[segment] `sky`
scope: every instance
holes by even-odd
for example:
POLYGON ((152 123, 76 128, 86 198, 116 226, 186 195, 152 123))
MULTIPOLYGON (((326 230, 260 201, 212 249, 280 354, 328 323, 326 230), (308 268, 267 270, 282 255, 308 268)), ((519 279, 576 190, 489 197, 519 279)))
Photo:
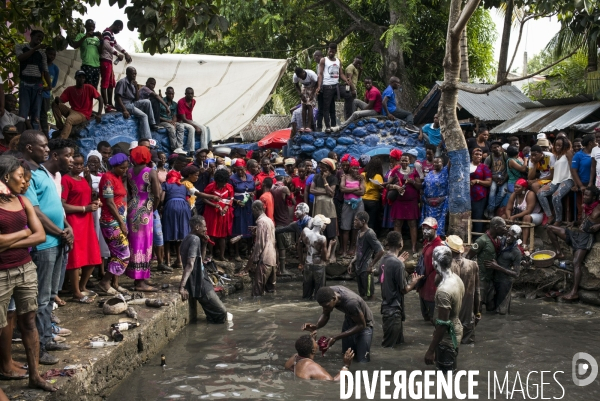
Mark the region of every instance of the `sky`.
MULTIPOLYGON (((527 22, 523 32, 523 36, 513 67, 517 67, 520 71, 523 61, 523 52, 527 50, 529 59, 542 50, 559 29, 559 24, 555 16, 554 18, 544 18, 539 20, 527 22)), ((103 1, 100 6, 88 7, 88 12, 84 19, 90 18, 96 21, 97 30, 102 30, 110 25, 117 19, 121 19, 126 25, 127 17, 123 9, 119 9, 116 5, 112 7, 108 4, 108 1, 103 1)), ((137 38, 137 32, 131 32, 126 26, 123 31, 116 36, 117 42, 131 53, 135 51, 135 42, 141 48, 140 42, 137 38)), ((495 59, 497 62, 502 32, 503 17, 494 8, 491 12, 492 18, 496 25, 497 39, 494 45, 494 51, 495 59)), ((513 28, 511 44, 509 52, 509 61, 514 49, 518 33, 518 28, 513 28)))

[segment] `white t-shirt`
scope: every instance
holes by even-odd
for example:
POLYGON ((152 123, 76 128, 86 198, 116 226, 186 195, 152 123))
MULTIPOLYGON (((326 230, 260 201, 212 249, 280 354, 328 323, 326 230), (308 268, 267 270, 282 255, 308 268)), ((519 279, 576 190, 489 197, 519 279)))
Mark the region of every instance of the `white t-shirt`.
POLYGON ((326 57, 325 58, 325 64, 323 74, 323 80, 322 85, 337 85, 339 82, 341 63, 337 58, 333 61, 326 57))
POLYGON ((544 179, 549 176, 554 168, 556 161, 554 154, 544 151, 543 153, 544 155, 540 162, 538 162, 536 167, 532 162, 531 158, 528 164, 529 168, 536 168, 540 173, 539 179, 544 179))
POLYGON ((596 146, 592 151, 591 153, 591 157, 595 160, 596 160, 596 180, 595 184, 597 187, 600 183, 600 147, 596 146))
POLYGON ((293 83, 295 84, 300 82, 303 86, 312 86, 316 85, 318 81, 318 77, 316 73, 315 72, 311 70, 305 69, 306 74, 306 78, 302 81, 295 73, 293 76, 293 83))

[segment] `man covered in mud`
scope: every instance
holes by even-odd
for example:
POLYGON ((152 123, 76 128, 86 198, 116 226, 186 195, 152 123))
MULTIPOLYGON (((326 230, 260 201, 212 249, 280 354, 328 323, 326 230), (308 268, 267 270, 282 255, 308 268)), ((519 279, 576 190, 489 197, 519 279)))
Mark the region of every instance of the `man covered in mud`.
POLYGON ((356 243, 356 253, 349 265, 348 272, 350 274, 353 267, 355 269, 358 286, 359 295, 364 297, 366 296, 368 300, 372 300, 375 291, 373 276, 372 272, 374 264, 384 255, 383 247, 377 238, 375 231, 368 227, 369 215, 366 211, 359 211, 355 216, 353 223, 353 228, 358 231, 356 243))
POLYGON ((316 324, 309 323, 305 323, 302 329, 313 332, 325 326, 329 321, 331 312, 336 309, 344 313, 345 317, 342 327, 342 332, 338 334, 328 338, 325 350, 331 348, 337 340, 342 339, 342 349, 346 350, 350 347, 354 352, 358 362, 370 362, 370 350, 373 332, 373 314, 364 300, 358 295, 349 289, 343 286, 332 286, 330 287, 322 287, 316 294, 316 300, 322 308, 322 312, 316 324))
MULTIPOLYGON (((487 311, 495 311, 494 298, 494 289, 493 282, 494 270, 486 267, 486 262, 495 260, 500 250, 500 241, 499 237, 505 234, 506 230, 506 224, 503 218, 495 216, 490 220, 490 227, 488 231, 477 239, 467 254, 467 259, 471 259, 477 255, 477 263, 479 267, 479 281, 480 301, 481 305, 485 304, 487 311)), ((480 306, 480 311, 484 309, 480 306)))
POLYGON ((315 341, 316 331, 309 335, 302 335, 295 343, 297 354, 291 357, 285 364, 285 368, 294 372, 295 376, 304 379, 310 379, 328 381, 339 381, 341 371, 348 371, 354 356, 352 349, 347 349, 343 357, 344 365, 334 378, 320 365, 313 360, 319 349, 317 342, 315 341))
POLYGON ((191 297, 200 303, 205 313, 208 323, 212 323, 217 324, 224 323, 227 317, 227 311, 224 305, 214 290, 213 285, 204 267, 203 262, 206 251, 206 245, 208 240, 206 222, 202 216, 196 215, 191 218, 189 223, 191 231, 184 239, 180 247, 181 257, 184 267, 179 289, 179 293, 184 301, 191 297), (201 242, 201 238, 206 240, 201 242))
POLYGON ((511 290, 514 279, 519 276, 522 256, 521 250, 519 248, 518 244, 522 231, 518 225, 512 225, 501 239, 501 246, 499 255, 495 261, 489 261, 485 262, 486 268, 495 270, 494 274, 493 283, 495 294, 494 301, 495 309, 499 314, 504 315, 510 312, 511 290))
POLYGON ((424 320, 433 322, 433 318, 435 309, 435 300, 434 302, 436 287, 435 282, 436 272, 433 263, 433 252, 438 246, 443 246, 443 242, 437 234, 438 223, 436 219, 432 217, 428 217, 423 220, 421 225, 423 233, 423 250, 417 265, 416 272, 424 276, 417 286, 417 290, 419 293, 420 304, 422 316, 424 320))
POLYGON ((579 224, 579 230, 567 227, 548 226, 548 235, 555 249, 557 259, 564 259, 564 254, 561 249, 558 238, 563 240, 573 248, 573 267, 574 271, 573 286, 570 292, 562 296, 563 299, 570 301, 578 299, 578 292, 582 274, 581 269, 584 260, 593 245, 595 234, 600 228, 600 190, 595 187, 589 187, 584 190, 583 197, 583 206, 584 212, 583 221, 579 224))
POLYGON ((452 252, 448 246, 439 246, 433 250, 433 263, 437 274, 436 279, 437 289, 435 295, 435 329, 432 340, 424 358, 426 364, 432 366, 435 362, 437 368, 444 373, 457 370, 457 358, 459 345, 462 338, 463 330, 459 315, 464 294, 464 286, 459 276, 453 273, 451 268, 452 262, 452 252))
POLYGON ((276 278, 276 274, 275 270, 277 261, 275 245, 275 229, 273 221, 265 214, 265 209, 263 203, 258 200, 253 202, 252 207, 252 212, 256 222, 256 227, 254 233, 254 244, 251 255, 246 266, 246 270, 250 270, 254 269, 252 293, 252 296, 263 296, 265 291, 271 293, 275 291, 276 278))
POLYGON ((373 274, 379 277, 379 281, 381 285, 381 292, 382 300, 381 307, 383 334, 382 347, 386 348, 395 346, 404 342, 403 331, 403 322, 405 319, 405 314, 404 295, 411 291, 422 277, 413 272, 410 282, 407 281, 407 275, 405 269, 404 262, 409 256, 408 252, 400 253, 402 249, 402 238, 400 233, 392 230, 387 236, 386 240, 387 244, 387 251, 383 256, 376 264, 373 274))
POLYGON ((452 252, 453 259, 451 268, 453 272, 460 277, 465 289, 461 310, 459 315, 463 328, 462 344, 469 344, 475 342, 475 327, 481 318, 479 284, 479 268, 476 262, 463 257, 464 247, 462 239, 456 235, 449 235, 446 239, 446 243, 452 252))
POLYGON ((322 234, 327 225, 331 223, 330 219, 318 214, 311 221, 312 228, 306 227, 303 230, 299 242, 303 243, 306 251, 301 259, 304 266, 303 271, 303 299, 311 299, 318 291, 322 287, 326 286, 326 264, 329 260, 332 250, 335 247, 336 239, 331 240, 328 247, 326 237, 322 234))
POLYGON ((296 206, 294 214, 296 220, 286 226, 280 227, 276 227, 275 231, 276 239, 279 234, 294 233, 296 240, 296 250, 298 258, 301 262, 298 266, 298 270, 303 270, 303 259, 302 257, 304 249, 304 244, 300 239, 303 229, 310 226, 312 219, 309 215, 309 208, 308 204, 301 202, 296 206))

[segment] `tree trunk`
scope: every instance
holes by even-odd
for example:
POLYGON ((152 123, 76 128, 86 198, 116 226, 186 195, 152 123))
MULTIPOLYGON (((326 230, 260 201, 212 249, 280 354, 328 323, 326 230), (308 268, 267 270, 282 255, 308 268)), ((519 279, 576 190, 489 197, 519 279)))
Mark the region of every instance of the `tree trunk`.
MULTIPOLYGON (((397 103, 400 108, 412 110, 412 106, 414 102, 413 88, 406 75, 405 65, 402 48, 398 39, 394 37, 386 48, 385 43, 380 42, 379 49, 383 61, 382 74, 385 83, 389 82, 390 78, 393 76, 399 77, 401 84, 401 89, 396 91, 396 99, 397 103)), ((397 24, 403 18, 400 10, 395 8, 397 1, 389 0, 390 26, 397 24)))
POLYGON ((465 139, 456 114, 458 95, 458 90, 456 85, 459 80, 461 63, 461 53, 460 44, 461 32, 453 32, 461 14, 461 0, 451 0, 444 63, 444 81, 441 87, 442 92, 438 110, 441 128, 450 160, 451 165, 449 173, 449 182, 453 184, 449 186, 449 223, 452 233, 460 235, 466 242, 467 238, 467 220, 470 216, 471 207, 470 190, 470 173, 469 168, 470 160, 465 139))
POLYGON ((461 52, 461 59, 460 78, 461 82, 469 82, 469 70, 468 51, 468 47, 467 28, 465 28, 462 33, 461 36, 460 48, 461 52))
POLYGON ((507 69, 509 45, 511 33, 512 25, 512 18, 514 7, 514 0, 507 0, 506 5, 503 28, 499 58, 497 77, 497 82, 499 82, 504 79, 505 79, 508 73, 507 69))

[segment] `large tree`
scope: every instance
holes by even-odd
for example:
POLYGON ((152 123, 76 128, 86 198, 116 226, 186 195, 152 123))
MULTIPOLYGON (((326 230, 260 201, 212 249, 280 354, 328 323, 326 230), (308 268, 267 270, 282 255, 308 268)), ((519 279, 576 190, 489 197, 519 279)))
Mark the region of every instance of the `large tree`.
MULTIPOLYGON (((529 78, 539 74, 575 54, 580 47, 576 47, 569 53, 538 70, 528 75, 510 80, 505 76, 500 78, 497 82, 484 88, 470 86, 459 81, 461 61, 460 40, 462 32, 475 11, 479 5, 480 0, 467 0, 465 4, 460 0, 451 0, 444 63, 444 81, 441 87, 442 93, 439 105, 440 124, 447 148, 451 163, 450 178, 449 196, 450 226, 457 230, 464 235, 467 229, 467 222, 471 211, 470 194, 469 166, 470 160, 465 139, 459 124, 456 112, 459 89, 472 93, 485 94, 508 83, 529 78)), ((588 3, 578 5, 568 1, 540 0, 531 3, 529 12, 551 13, 554 9, 564 26, 572 28, 578 34, 588 37, 589 31, 598 29, 592 19, 578 17, 583 12, 597 10, 597 2, 593 0, 594 8, 588 3), (584 21, 588 25, 582 25, 582 30, 574 22, 584 21), (572 12, 574 6, 577 13, 572 12)), ((597 38, 597 34, 593 38, 595 43, 597 38)))

